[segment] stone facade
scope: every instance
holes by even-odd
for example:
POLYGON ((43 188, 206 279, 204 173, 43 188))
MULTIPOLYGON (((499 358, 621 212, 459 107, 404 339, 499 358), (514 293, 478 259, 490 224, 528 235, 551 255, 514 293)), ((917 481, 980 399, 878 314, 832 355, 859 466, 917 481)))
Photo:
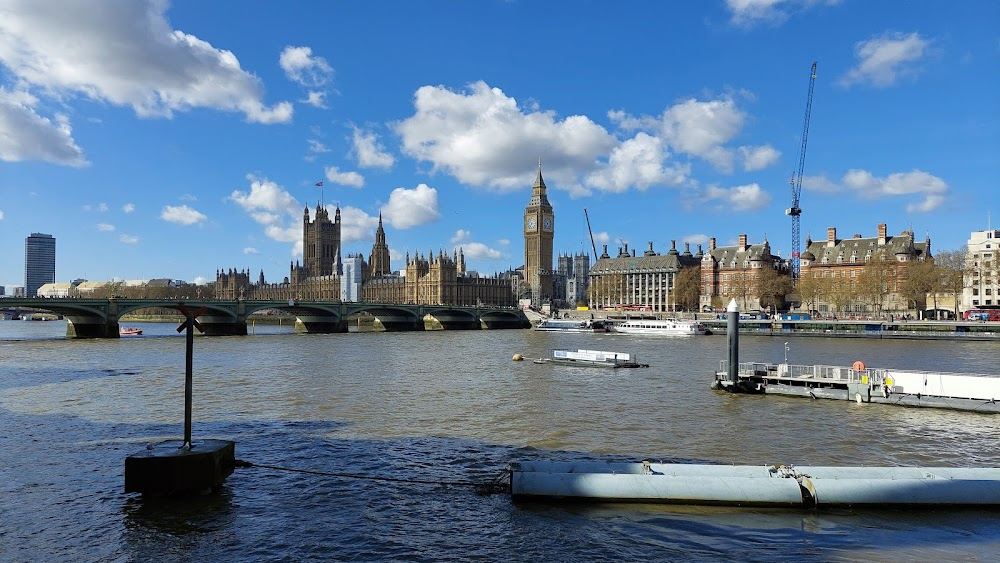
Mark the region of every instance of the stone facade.
POLYGON ((699 247, 699 255, 692 255, 688 246, 683 253, 677 252, 676 245, 672 240, 670 251, 663 255, 654 251, 652 241, 642 256, 636 256, 634 248, 630 253, 627 243, 614 259, 607 253, 607 244, 603 248, 603 252, 589 272, 588 302, 591 308, 610 309, 620 308, 654 312, 673 312, 676 308, 676 301, 672 295, 678 273, 685 267, 698 267, 701 251, 699 247))
POLYGON ((524 213, 524 241, 525 253, 524 270, 525 282, 532 305, 538 307, 552 299, 554 294, 553 261, 554 212, 547 198, 546 188, 541 171, 541 164, 539 164, 537 176, 532 188, 532 194, 524 213))

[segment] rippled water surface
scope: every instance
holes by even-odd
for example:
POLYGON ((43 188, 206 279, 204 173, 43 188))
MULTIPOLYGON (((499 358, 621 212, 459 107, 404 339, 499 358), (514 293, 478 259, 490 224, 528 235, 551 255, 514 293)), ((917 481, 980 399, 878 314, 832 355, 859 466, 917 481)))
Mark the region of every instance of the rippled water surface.
MULTIPOLYGON (((65 341, 63 322, 0 322, 0 421, 6 441, 0 451, 0 560, 135 561, 393 559, 422 560, 824 560, 993 560, 1000 545, 1000 514, 973 510, 800 511, 636 505, 514 503, 505 495, 480 496, 469 486, 362 480, 255 468, 236 469, 219 496, 153 503, 123 492, 123 460, 149 443, 182 436, 184 343, 171 325, 143 324, 144 337, 107 341, 65 341)), ((643 459, 747 464, 1000 466, 1000 416, 793 398, 730 395, 709 390, 712 373, 726 356, 726 337, 675 339, 517 331, 296 335, 284 327, 258 327, 251 336, 195 339, 194 437, 235 440, 238 457, 255 463, 322 472, 449 483, 488 482, 510 461, 522 459, 643 459), (511 362, 513 353, 541 358, 554 348, 630 351, 651 368, 613 371, 511 362)), ((847 365, 860 358, 870 366, 998 374, 999 344, 790 338, 789 362, 847 365)), ((777 337, 741 337, 742 360, 781 361, 785 342, 777 337)))

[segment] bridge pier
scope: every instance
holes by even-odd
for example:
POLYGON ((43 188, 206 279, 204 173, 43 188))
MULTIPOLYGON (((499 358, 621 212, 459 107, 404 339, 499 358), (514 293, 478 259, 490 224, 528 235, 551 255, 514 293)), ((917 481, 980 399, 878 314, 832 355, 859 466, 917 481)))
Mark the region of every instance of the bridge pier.
POLYGON ((316 316, 298 315, 295 322, 295 331, 300 333, 319 334, 324 334, 343 333, 348 332, 347 326, 340 318, 333 316, 316 316))
POLYGON ((246 336, 248 333, 245 317, 234 321, 231 317, 223 316, 203 315, 198 317, 198 321, 201 326, 201 331, 203 335, 210 336, 246 336))
POLYGON ((102 338, 120 338, 119 325, 117 320, 109 319, 105 320, 97 317, 65 316, 67 322, 66 337, 73 339, 102 338))

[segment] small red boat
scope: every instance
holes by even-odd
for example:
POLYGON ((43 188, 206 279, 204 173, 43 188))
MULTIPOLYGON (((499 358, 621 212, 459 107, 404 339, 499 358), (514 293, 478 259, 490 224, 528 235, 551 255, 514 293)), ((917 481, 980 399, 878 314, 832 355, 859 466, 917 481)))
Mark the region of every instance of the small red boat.
POLYGON ((142 329, 133 327, 120 327, 120 336, 140 335, 143 333, 142 329))

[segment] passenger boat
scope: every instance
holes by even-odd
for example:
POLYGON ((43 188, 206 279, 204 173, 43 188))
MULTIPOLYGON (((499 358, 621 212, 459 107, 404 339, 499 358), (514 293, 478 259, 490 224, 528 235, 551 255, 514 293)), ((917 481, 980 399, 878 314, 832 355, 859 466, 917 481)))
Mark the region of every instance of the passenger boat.
POLYGON ((683 321, 675 319, 632 319, 613 325, 612 331, 629 334, 683 336, 690 335, 704 335, 709 333, 704 325, 696 321, 683 321))
POLYGON ((535 326, 535 330, 549 332, 572 332, 576 333, 599 332, 609 332, 608 326, 601 320, 550 319, 543 319, 535 326))
POLYGON ((141 335, 143 331, 139 328, 133 327, 120 327, 120 335, 122 336, 141 335))
POLYGON ((648 364, 640 364, 627 353, 581 349, 576 351, 553 350, 551 358, 541 358, 533 361, 537 364, 551 364, 575 366, 590 367, 625 368, 649 367, 648 364))

